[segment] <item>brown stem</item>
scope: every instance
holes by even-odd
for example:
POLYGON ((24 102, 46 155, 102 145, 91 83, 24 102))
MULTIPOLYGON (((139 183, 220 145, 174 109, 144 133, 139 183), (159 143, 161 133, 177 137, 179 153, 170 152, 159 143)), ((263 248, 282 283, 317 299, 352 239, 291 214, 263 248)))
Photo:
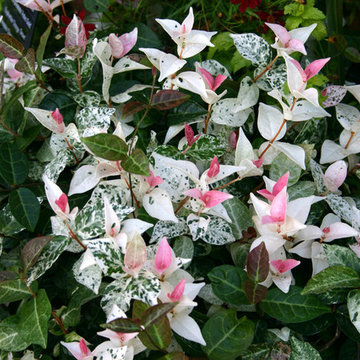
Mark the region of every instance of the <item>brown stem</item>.
POLYGON ((190 198, 190 196, 186 197, 185 199, 181 201, 179 205, 175 211, 175 214, 177 214, 179 210, 183 207, 190 198))
POLYGON ((60 327, 64 334, 65 335, 69 334, 68 333, 63 324, 62 320, 57 316, 55 312, 51 311, 52 316, 53 316, 57 323, 60 327))
POLYGON ((72 230, 67 220, 66 218, 65 223, 69 231, 70 237, 78 242, 79 245, 85 250, 87 250, 87 248, 80 240, 77 236, 72 230))
POLYGON ((41 87, 42 88, 46 90, 46 91, 50 93, 51 92, 46 86, 43 81, 39 78, 35 71, 33 71, 33 73, 36 79, 39 83, 41 87))
POLYGON ((34 1, 34 2, 38 7, 42 13, 46 16, 50 23, 53 23, 53 19, 54 20, 52 16, 52 14, 49 14, 51 13, 45 11, 39 3, 35 0, 34 1))
POLYGON ((347 149, 350 144, 350 143, 353 138, 355 134, 355 132, 351 131, 351 135, 350 135, 349 139, 344 148, 347 149))
POLYGON ((275 63, 279 56, 277 55, 266 67, 262 72, 253 79, 253 82, 255 82, 269 70, 270 70, 274 63, 275 63))
POLYGON ((69 149, 72 153, 77 165, 79 164, 79 161, 76 155, 73 150, 73 148, 69 142, 68 141, 66 137, 64 137, 64 139, 69 149))
POLYGON ((3 61, 1 61, 1 65, 0 72, 1 70, 0 87, 0 111, 2 111, 4 99, 3 95, 4 79, 5 72, 4 68, 5 66, 5 62, 3 61))
POLYGON ((207 115, 205 121, 204 135, 205 134, 207 134, 207 130, 210 118, 211 104, 208 105, 208 110, 207 115))
POLYGON ((80 93, 82 93, 81 79, 82 79, 81 74, 81 69, 80 58, 77 58, 78 64, 78 73, 77 77, 79 89, 80 93))
POLYGON ((64 5, 63 0, 60 0, 63 13, 64 16, 67 16, 64 5))
POLYGON ((336 331, 334 337, 329 341, 322 347, 317 351, 322 352, 326 350, 340 337, 341 333, 340 329, 339 328, 338 326, 336 329, 336 331))
POLYGON ((130 191, 131 195, 135 202, 137 207, 140 208, 140 206, 139 201, 138 201, 136 196, 132 189, 132 187, 128 181, 123 173, 123 171, 121 167, 120 166, 119 161, 116 162, 118 170, 120 171, 121 175, 123 178, 126 184, 130 191))
POLYGON ((240 176, 238 177, 237 178, 230 181, 224 185, 218 187, 213 190, 219 190, 224 188, 238 181, 242 180, 242 179, 240 176))
POLYGON ((6 125, 6 124, 2 119, 0 116, 0 121, 1 125, 13 135, 16 137, 19 136, 17 133, 10 129, 10 127, 6 125))

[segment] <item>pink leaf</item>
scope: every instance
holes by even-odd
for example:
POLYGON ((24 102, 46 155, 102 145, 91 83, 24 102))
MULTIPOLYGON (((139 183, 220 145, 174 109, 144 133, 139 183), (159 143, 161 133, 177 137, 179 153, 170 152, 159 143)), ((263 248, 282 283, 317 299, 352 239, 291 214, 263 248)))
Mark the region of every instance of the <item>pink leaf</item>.
POLYGON ((131 32, 123 34, 118 38, 121 40, 123 47, 123 52, 121 56, 124 56, 133 48, 137 41, 138 32, 137 28, 134 28, 131 32))
POLYGON ((256 192, 258 193, 266 198, 271 201, 273 200, 275 196, 267 190, 266 189, 262 189, 256 192))
POLYGON ((231 149, 236 149, 237 139, 238 137, 235 131, 233 131, 229 136, 228 143, 229 141, 229 147, 230 145, 231 149))
POLYGON ((220 74, 215 77, 214 84, 212 90, 214 91, 225 81, 227 77, 224 75, 220 74))
POLYGON ((329 58, 319 59, 314 61, 307 66, 305 70, 306 78, 306 80, 308 80, 317 74, 330 59, 330 56, 329 58))
POLYGON ((65 47, 68 48, 75 48, 79 49, 80 52, 79 57, 82 57, 85 51, 87 42, 86 33, 86 31, 84 25, 82 21, 79 17, 74 14, 72 21, 71 21, 66 30, 65 35, 65 47))
POLYGON ((288 182, 289 172, 288 172, 278 179, 278 180, 275 184, 273 188, 272 194, 275 196, 285 187, 286 187, 288 182))
POLYGON ((201 199, 202 197, 202 193, 200 189, 198 189, 194 188, 196 189, 191 189, 187 190, 184 194, 188 196, 195 197, 193 198, 201 199))
POLYGON ((280 260, 274 260, 270 262, 272 266, 276 269, 276 271, 280 274, 284 273, 299 265, 300 263, 301 262, 293 259, 287 259, 283 261, 284 260, 278 259, 280 260))
POLYGON ((91 353, 86 344, 84 340, 85 339, 81 339, 79 344, 80 350, 81 351, 83 355, 88 356, 86 355, 91 355, 91 353))
POLYGON ((336 161, 336 162, 329 166, 324 175, 323 179, 326 186, 330 191, 337 191, 340 186, 342 185, 346 178, 347 174, 347 164, 342 160, 338 161, 336 161))
POLYGON ((214 156, 207 174, 208 177, 211 178, 215 177, 219 173, 220 169, 219 164, 217 157, 218 156, 214 156))
POLYGON ((194 133, 192 129, 189 125, 185 123, 185 136, 188 143, 188 146, 190 146, 195 142, 194 139, 194 133))
POLYGON ((262 165, 264 161, 264 158, 259 158, 261 159, 255 160, 252 161, 254 165, 258 168, 260 168, 262 165))
POLYGON ((277 219, 271 216, 267 215, 263 216, 262 215, 261 222, 262 224, 275 223, 277 222, 277 219))
POLYGON ((217 205, 228 199, 231 199, 233 196, 229 194, 219 191, 215 190, 211 190, 204 193, 201 199, 204 203, 206 205, 204 206, 209 208, 217 205))
POLYGON ((280 192, 280 193, 276 195, 272 202, 270 209, 270 213, 273 218, 276 219, 277 222, 282 223, 284 222, 286 216, 287 200, 286 188, 283 188, 280 192))
POLYGON ((184 277, 175 287, 171 294, 170 293, 167 295, 170 300, 174 302, 179 301, 182 296, 184 292, 186 281, 184 277))
POLYGON ((63 122, 63 117, 58 108, 56 108, 56 110, 52 112, 51 113, 52 118, 56 121, 57 124, 61 125, 63 122))
POLYGON ((153 172, 150 169, 150 176, 145 178, 150 187, 151 188, 152 188, 164 182, 164 180, 159 176, 154 176, 153 172))
POLYGON ((156 271, 160 274, 170 266, 172 258, 172 252, 170 247, 165 237, 163 237, 159 244, 155 257, 155 267, 156 271))
POLYGON ((111 33, 108 38, 109 43, 111 51, 111 55, 115 58, 120 58, 123 56, 124 50, 123 44, 121 40, 113 33, 111 33))
POLYGON ((55 199, 55 203, 60 209, 63 213, 66 213, 67 208, 68 204, 68 199, 66 195, 66 194, 63 193, 56 201, 55 199))
POLYGON ((203 75, 204 79, 208 85, 211 90, 213 90, 214 84, 214 79, 210 72, 202 68, 198 67, 197 70, 203 75))
POLYGON ((292 39, 287 43, 286 47, 294 51, 298 51, 304 54, 305 56, 307 53, 305 47, 302 41, 298 39, 292 39))
POLYGON ((284 46, 290 41, 290 35, 286 28, 280 25, 276 24, 269 23, 265 23, 275 34, 276 36, 284 46))
POLYGON ((295 66, 296 68, 299 72, 302 78, 303 82, 306 82, 308 80, 307 75, 303 69, 302 68, 299 62, 294 59, 291 59, 291 61, 295 66))

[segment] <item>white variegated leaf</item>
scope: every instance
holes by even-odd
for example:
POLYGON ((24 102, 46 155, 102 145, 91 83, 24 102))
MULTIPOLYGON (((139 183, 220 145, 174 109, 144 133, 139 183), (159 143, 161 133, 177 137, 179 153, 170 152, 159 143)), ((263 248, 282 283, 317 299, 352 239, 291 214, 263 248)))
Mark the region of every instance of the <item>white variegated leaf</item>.
POLYGON ((280 140, 284 136, 286 132, 286 126, 282 126, 283 122, 283 114, 279 110, 272 106, 267 105, 263 103, 259 103, 259 111, 257 124, 260 134, 267 140, 273 139, 278 132, 281 126, 283 127, 278 135, 277 134, 276 140, 280 140))
POLYGON ((154 188, 151 192, 144 195, 143 200, 143 206, 149 215, 157 219, 165 221, 170 221, 177 222, 177 219, 175 215, 171 200, 169 196, 165 190, 160 188, 154 188))
POLYGON ((242 110, 248 109, 256 104, 257 104, 258 99, 259 95, 259 89, 258 87, 252 80, 249 76, 247 76, 243 79, 242 79, 236 101, 236 104, 233 110, 236 113, 242 110))
POLYGON ((85 286, 91 290, 97 295, 101 284, 102 277, 102 273, 101 269, 98 265, 94 264, 87 267, 82 270, 80 268, 83 262, 84 254, 83 254, 78 261, 74 264, 73 268, 73 272, 75 280, 81 284, 85 286))
POLYGON ((224 125, 232 127, 240 127, 245 123, 249 116, 252 111, 251 109, 247 108, 241 111, 236 110, 237 104, 236 99, 232 98, 228 98, 220 100, 213 105, 212 110, 211 117, 211 121, 217 124, 224 125))

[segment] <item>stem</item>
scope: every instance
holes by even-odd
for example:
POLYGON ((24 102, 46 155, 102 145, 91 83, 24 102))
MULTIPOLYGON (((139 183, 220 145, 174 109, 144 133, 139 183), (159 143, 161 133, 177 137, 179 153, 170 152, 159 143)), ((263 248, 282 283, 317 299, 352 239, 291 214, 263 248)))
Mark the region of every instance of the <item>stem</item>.
POLYGON ((63 13, 64 16, 67 16, 64 5, 63 0, 60 0, 63 13))
POLYGON ((53 19, 54 20, 52 16, 53 15, 45 11, 42 7, 37 1, 38 0, 34 0, 34 2, 38 7, 42 13, 46 16, 50 23, 53 23, 53 19))
POLYGON ((64 334, 65 335, 69 334, 68 333, 65 328, 61 319, 57 316, 55 312, 51 311, 52 316, 53 316, 57 323, 60 327, 64 334))
POLYGON ((238 177, 237 178, 230 181, 224 185, 218 187, 213 190, 219 190, 224 188, 238 181, 242 180, 242 179, 240 176, 238 177))
POLYGON ((79 89, 80 93, 82 93, 81 78, 81 69, 80 58, 77 58, 78 64, 78 73, 77 77, 79 89))
POLYGON ((353 138, 355 134, 355 132, 351 131, 351 135, 350 135, 349 139, 344 148, 347 149, 350 144, 350 143, 353 138))
POLYGON ((39 82, 40 86, 48 92, 50 93, 51 92, 46 86, 43 81, 39 78, 35 71, 33 73, 37 81, 39 82))
POLYGON ((67 220, 68 219, 65 219, 65 223, 69 231, 70 237, 78 242, 79 245, 85 250, 87 250, 87 248, 80 240, 77 236, 72 230, 67 220))
POLYGON ((117 167, 121 174, 126 184, 129 189, 133 199, 135 202, 137 207, 140 208, 140 205, 136 197, 136 196, 133 191, 132 188, 131 184, 130 184, 123 173, 123 171, 121 167, 120 166, 119 161, 116 162, 117 167))
POLYGON ((208 107, 208 111, 205 121, 205 125, 204 134, 207 134, 207 130, 210 118, 210 116, 211 106, 213 105, 209 104, 208 107))
POLYGON ((269 70, 270 70, 273 65, 276 61, 278 59, 279 55, 276 55, 276 56, 266 67, 262 72, 253 79, 253 82, 255 82, 269 70))
POLYGON ((317 350, 320 352, 322 352, 329 348, 340 336, 341 334, 341 332, 338 326, 336 329, 336 331, 334 337, 321 348, 317 350))
POLYGON ((73 148, 68 141, 66 137, 64 137, 64 139, 69 149, 72 153, 77 165, 79 164, 79 161, 76 155, 73 150, 73 148))
POLYGON ((0 111, 2 111, 4 99, 3 95, 4 79, 4 71, 5 73, 4 66, 5 65, 4 61, 1 62, 1 66, 0 71, 1 71, 0 86, 0 111))
POLYGON ((181 201, 179 205, 175 211, 175 214, 177 214, 179 210, 183 207, 190 198, 190 196, 186 197, 185 199, 181 201))
POLYGON ((0 121, 1 125, 13 135, 16 137, 19 136, 17 133, 10 129, 10 127, 6 125, 6 124, 2 119, 0 116, 0 121))

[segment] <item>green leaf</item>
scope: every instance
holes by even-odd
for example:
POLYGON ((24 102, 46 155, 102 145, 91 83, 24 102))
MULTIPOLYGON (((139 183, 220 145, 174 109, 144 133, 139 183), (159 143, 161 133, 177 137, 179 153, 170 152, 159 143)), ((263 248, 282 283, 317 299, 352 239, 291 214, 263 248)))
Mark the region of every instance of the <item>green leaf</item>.
POLYGON ((188 360, 188 357, 183 353, 178 351, 176 352, 169 353, 165 355, 158 359, 159 360, 188 360))
POLYGON ((26 73, 33 74, 35 70, 35 53, 34 49, 31 48, 27 50, 26 55, 19 60, 15 65, 15 69, 18 71, 26 73))
POLYGON ((329 290, 335 289, 352 288, 360 287, 360 279, 356 271, 351 268, 344 266, 333 266, 325 269, 310 279, 302 291, 302 295, 323 293, 329 290))
POLYGON ((249 304, 244 291, 243 285, 246 278, 246 272, 243 270, 237 267, 229 265, 222 265, 216 267, 209 272, 208 276, 210 280, 213 291, 217 297, 229 304, 238 305, 249 304))
POLYGON ((291 286, 289 292, 286 294, 277 288, 272 289, 268 291, 266 297, 260 304, 261 309, 270 316, 286 323, 295 323, 307 321, 315 318, 325 313, 331 312, 331 308, 325 305, 316 297, 312 295, 301 295, 302 288, 294 286, 291 286))
POLYGON ((190 148, 187 152, 187 155, 191 157, 195 160, 211 160, 215 156, 219 157, 223 155, 226 151, 228 145, 223 141, 219 138, 214 136, 208 135, 202 135, 190 148))
POLYGON ((84 5, 86 9, 90 12, 94 13, 105 12, 110 4, 109 5, 109 0, 84 0, 84 5))
POLYGON ((145 331, 139 334, 139 338, 143 344, 145 346, 149 349, 154 350, 158 350, 160 349, 165 350, 169 346, 171 341, 172 335, 170 324, 168 317, 164 315, 155 322, 152 326, 147 327, 145 331))
POLYGON ((254 226, 251 213, 248 207, 240 200, 236 197, 235 197, 223 203, 228 215, 232 221, 231 225, 232 232, 235 238, 238 239, 242 238, 242 231, 246 231, 250 227, 254 226))
POLYGON ((284 154, 280 153, 273 161, 271 164, 269 176, 272 180, 276 181, 283 175, 289 170, 288 186, 290 187, 298 182, 302 171, 302 169, 284 154))
POLYGON ((230 245, 230 251, 232 259, 235 265, 240 268, 245 268, 246 264, 246 259, 248 254, 250 250, 250 244, 244 244, 240 242, 236 242, 230 245))
MULTIPOLYGON (((193 240, 186 236, 180 236, 180 237, 176 239, 172 247, 173 250, 176 256, 185 259, 193 259, 194 253, 194 245, 193 240)), ((188 263, 184 265, 185 270, 189 264, 190 263, 188 263)))
POLYGON ((202 106, 196 102, 190 100, 173 109, 168 116, 168 125, 171 126, 176 125, 183 124, 199 117, 207 114, 207 110, 202 106))
POLYGON ((33 192, 26 188, 21 188, 11 191, 9 198, 9 203, 10 209, 15 219, 29 231, 34 231, 36 225, 38 221, 40 212, 40 205, 37 198, 33 193, 33 192))
POLYGON ((268 359, 271 349, 270 345, 265 343, 260 343, 262 344, 254 344, 250 345, 246 352, 242 355, 241 359, 244 360, 261 360, 268 359))
POLYGON ((34 297, 24 305, 21 308, 19 315, 20 319, 19 324, 20 335, 25 341, 40 345, 45 349, 47 345, 48 327, 48 321, 50 317, 51 313, 51 305, 44 289, 40 289, 36 297, 34 297))
POLYGON ((157 109, 158 110, 168 110, 178 106, 187 100, 190 96, 188 95, 175 90, 160 90, 154 95, 152 99, 151 106, 157 109))
POLYGON ((5 303, 25 299, 31 296, 31 294, 27 287, 25 282, 21 279, 10 279, 12 280, 1 281, 0 284, 0 303, 5 303))
POLYGON ((80 138, 84 143, 95 155, 110 161, 115 161, 122 160, 126 158, 128 149, 127 145, 121 138, 117 136, 112 134, 101 133, 90 137, 80 138))
POLYGON ((359 50, 353 47, 347 47, 344 52, 345 57, 351 61, 355 63, 360 63, 360 54, 359 50))
POLYGON ((247 257, 247 275, 250 280, 256 283, 264 282, 267 277, 269 272, 269 256, 264 242, 262 242, 256 247, 250 251, 247 257))
POLYGON ((26 341, 20 336, 19 331, 19 318, 18 314, 13 316, 10 316, 0 322, 0 349, 6 351, 21 351, 27 348, 31 343, 26 341))
POLYGON ((153 306, 147 309, 143 314, 141 318, 141 323, 145 328, 149 327, 154 324, 154 323, 173 309, 178 303, 176 302, 173 302, 169 303, 165 303, 153 306))
POLYGON ((51 24, 50 24, 44 33, 41 35, 38 47, 36 51, 36 60, 38 68, 39 69, 41 69, 43 58, 47 42, 51 32, 52 26, 51 24))
POLYGON ((48 66, 60 74, 60 76, 67 78, 73 78, 77 76, 77 67, 75 61, 71 59, 59 58, 51 58, 43 60, 43 65, 48 66))
POLYGON ((25 155, 14 145, 9 143, 4 143, 0 145, 0 184, 9 187, 12 185, 17 185, 22 184, 25 180, 28 174, 29 169, 27 159, 25 155))
POLYGON ((265 297, 267 293, 268 288, 260 284, 249 279, 246 279, 244 283, 244 290, 247 298, 251 304, 256 304, 262 301, 265 297))
POLYGON ((317 350, 314 349, 309 343, 298 340, 296 337, 292 336, 290 339, 290 343, 292 351, 291 352, 290 356, 290 360, 302 360, 307 359, 316 360, 320 360, 322 359, 320 355, 317 350))
POLYGON ((130 173, 146 176, 150 176, 149 165, 149 160, 142 150, 138 148, 137 148, 132 151, 132 153, 126 159, 121 162, 121 167, 126 171, 130 173))
POLYGON ((314 182, 308 181, 299 181, 299 182, 292 186, 288 189, 289 198, 289 202, 290 201, 303 197, 307 197, 315 194, 316 190, 316 186, 314 182))
POLYGON ((0 52, 6 57, 8 57, 14 59, 20 59, 23 55, 25 51, 25 49, 23 45, 17 40, 11 36, 7 34, 0 34, 0 52))
POLYGON ((120 318, 113 320, 108 323, 100 325, 104 328, 112 330, 116 332, 123 333, 128 333, 139 332, 143 331, 143 328, 139 325, 135 323, 132 319, 124 318, 120 318))
POLYGON ((202 332, 207 345, 202 347, 210 360, 233 360, 246 350, 253 340, 255 327, 253 322, 244 317, 237 319, 235 308, 230 310, 224 310, 220 311, 211 317, 206 323, 202 332))
POLYGON ((352 250, 346 247, 337 245, 323 244, 323 248, 324 248, 327 260, 330 266, 334 266, 341 265, 354 269, 358 274, 360 271, 360 260, 352 250))
POLYGON ((24 273, 25 273, 35 264, 38 259, 40 254, 44 248, 52 238, 51 236, 41 236, 43 237, 39 237, 32 239, 26 243, 21 252, 21 261, 24 273))
POLYGON ((347 301, 347 305, 349 313, 349 316, 351 321, 358 331, 360 334, 360 315, 359 311, 360 307, 360 290, 356 289, 352 290, 348 293, 347 301))
POLYGON ((154 31, 150 27, 145 24, 141 22, 137 23, 130 26, 132 27, 127 30, 131 31, 135 26, 138 28, 138 34, 137 41, 133 49, 132 48, 133 51, 143 47, 146 48, 155 48, 159 49, 163 45, 154 31))

